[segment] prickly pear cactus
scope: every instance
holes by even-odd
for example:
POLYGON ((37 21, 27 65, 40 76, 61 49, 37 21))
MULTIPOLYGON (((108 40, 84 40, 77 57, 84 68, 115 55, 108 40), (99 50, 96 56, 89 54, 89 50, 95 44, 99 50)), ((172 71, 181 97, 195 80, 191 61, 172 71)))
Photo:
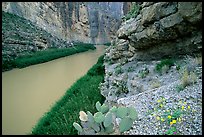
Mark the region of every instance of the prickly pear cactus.
POLYGON ((101 111, 99 111, 103 113, 103 114, 108 112, 109 111, 109 107, 107 105, 103 104, 101 107, 101 111))
POLYGON ((135 120, 138 116, 137 112, 136 111, 133 107, 130 107, 129 110, 129 115, 131 119, 135 120))
POLYGON ((73 125, 78 131, 78 132, 82 132, 84 130, 82 128, 78 123, 74 122, 73 125))
POLYGON ((90 112, 88 110, 86 114, 84 111, 80 111, 80 118, 82 127, 78 123, 74 122, 73 125, 77 130, 79 135, 105 135, 113 133, 115 130, 118 131, 114 126, 116 126, 116 120, 114 119, 118 118, 122 120, 120 121, 119 126, 119 132, 121 133, 128 130, 132 127, 133 122, 137 119, 137 114, 136 110, 132 107, 119 107, 113 106, 113 107, 109 109, 110 108, 106 105, 105 104, 101 105, 102 104, 98 101, 96 104, 96 109, 99 111, 94 114, 94 115, 90 112))
POLYGON ((120 132, 123 132, 128 130, 132 127, 133 121, 130 117, 126 117, 122 119, 119 125, 119 128, 120 132))
POLYGON ((101 104, 98 100, 96 103, 96 109, 99 111, 101 111, 101 104))
POLYGON ((110 109, 110 112, 115 113, 117 112, 117 108, 118 107, 114 106, 110 109))
POLYGON ((104 121, 105 117, 101 112, 98 112, 94 114, 94 120, 98 123, 100 123, 104 121))
POLYGON ((112 123, 107 127, 105 127, 105 133, 110 133, 114 132, 114 124, 112 123))
POLYGON ((113 113, 109 112, 105 115, 104 126, 106 127, 110 126, 112 123, 112 114, 113 113))
POLYGON ((117 110, 117 114, 116 112, 117 117, 121 118, 125 118, 123 117, 127 116, 128 112, 128 108, 124 107, 119 107, 117 110))

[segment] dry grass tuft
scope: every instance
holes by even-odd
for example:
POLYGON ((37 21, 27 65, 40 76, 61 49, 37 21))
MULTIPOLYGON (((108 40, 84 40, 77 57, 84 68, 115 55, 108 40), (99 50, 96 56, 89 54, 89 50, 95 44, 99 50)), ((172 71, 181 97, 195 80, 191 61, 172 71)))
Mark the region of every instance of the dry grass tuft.
POLYGON ((152 89, 160 87, 161 85, 160 81, 156 80, 154 81, 152 81, 151 86, 152 89))

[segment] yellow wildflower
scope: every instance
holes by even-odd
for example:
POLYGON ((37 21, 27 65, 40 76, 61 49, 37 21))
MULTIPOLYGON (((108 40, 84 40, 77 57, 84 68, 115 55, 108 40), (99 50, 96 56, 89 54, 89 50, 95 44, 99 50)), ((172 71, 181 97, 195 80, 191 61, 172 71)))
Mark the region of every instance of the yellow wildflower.
POLYGON ((171 119, 171 116, 169 114, 168 118, 171 119))
POLYGON ((159 100, 156 102, 160 103, 162 101, 159 100))
POLYGON ((163 107, 162 103, 161 105, 160 103, 160 107, 163 107))
POLYGON ((188 109, 190 109, 190 106, 188 106, 188 109))
POLYGON ((161 118, 161 121, 164 122, 165 121, 164 118, 161 118))
POLYGON ((174 122, 170 122, 170 125, 174 124, 172 123, 174 122))
POLYGON ((185 105, 188 103, 184 102, 185 105))
POLYGON ((163 101, 165 101, 165 98, 162 98, 163 101))
POLYGON ((158 120, 160 120, 160 117, 158 116, 155 118, 158 120))
POLYGON ((171 121, 175 124, 176 122, 176 120, 171 121))
POLYGON ((181 122, 181 118, 178 118, 178 121, 181 122))
POLYGON ((184 110, 184 106, 182 106, 182 110, 184 110))

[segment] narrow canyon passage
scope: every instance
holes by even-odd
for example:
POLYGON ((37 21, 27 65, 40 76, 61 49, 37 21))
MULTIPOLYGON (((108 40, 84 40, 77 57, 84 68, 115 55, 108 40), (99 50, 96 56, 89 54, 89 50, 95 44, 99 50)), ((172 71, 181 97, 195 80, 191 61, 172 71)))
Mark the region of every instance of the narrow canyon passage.
POLYGON ((105 51, 105 46, 99 45, 101 46, 97 46, 96 45, 97 49, 62 58, 58 59, 45 63, 31 66, 21 69, 15 69, 2 73, 2 134, 26 134, 30 133, 32 128, 43 114, 48 111, 55 102, 60 99, 66 91, 73 83, 87 72, 97 61, 99 56, 101 56, 105 51))

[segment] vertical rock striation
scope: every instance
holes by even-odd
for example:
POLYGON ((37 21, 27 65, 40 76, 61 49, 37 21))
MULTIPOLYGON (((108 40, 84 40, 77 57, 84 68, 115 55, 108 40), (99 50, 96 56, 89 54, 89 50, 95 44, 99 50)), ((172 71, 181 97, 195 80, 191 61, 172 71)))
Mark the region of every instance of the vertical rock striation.
POLYGON ((121 2, 2 2, 2 10, 8 12, 18 15, 25 18, 29 20, 36 25, 56 36, 64 39, 70 41, 76 41, 92 43, 97 43, 97 44, 110 42, 113 36, 116 32, 121 22, 121 18, 125 12, 126 13, 128 9, 122 7, 128 4, 121 2))

